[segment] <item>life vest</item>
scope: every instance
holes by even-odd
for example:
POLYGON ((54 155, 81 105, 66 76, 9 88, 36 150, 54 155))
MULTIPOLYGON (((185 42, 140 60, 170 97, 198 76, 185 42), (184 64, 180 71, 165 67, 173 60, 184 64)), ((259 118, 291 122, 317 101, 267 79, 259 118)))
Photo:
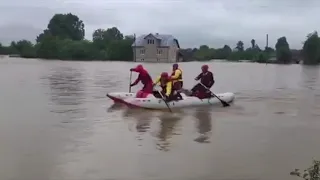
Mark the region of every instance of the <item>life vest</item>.
POLYGON ((173 71, 172 72, 171 76, 174 76, 176 71, 179 70, 181 73, 178 78, 173 80, 173 82, 179 81, 183 81, 182 78, 182 70, 179 68, 173 71))
POLYGON ((173 90, 172 83, 171 81, 167 81, 164 83, 160 78, 160 87, 161 87, 163 92, 166 93, 167 93, 167 87, 170 82, 171 84, 171 85, 170 92, 171 90, 170 95, 173 94, 173 90))
POLYGON ((170 81, 166 81, 164 84, 164 81, 160 79, 160 86, 162 89, 166 89, 167 85, 169 82, 170 81))

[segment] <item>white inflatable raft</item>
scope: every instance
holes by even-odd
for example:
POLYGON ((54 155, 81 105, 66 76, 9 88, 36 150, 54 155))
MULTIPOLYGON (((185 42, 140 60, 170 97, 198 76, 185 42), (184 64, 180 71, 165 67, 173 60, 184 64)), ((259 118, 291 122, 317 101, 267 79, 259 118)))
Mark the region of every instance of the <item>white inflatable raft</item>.
MULTIPOLYGON (((131 93, 119 92, 117 93, 108 93, 107 96, 116 102, 125 104, 128 106, 132 107, 136 107, 148 109, 167 109, 167 107, 165 102, 161 99, 155 97, 151 94, 146 98, 135 98, 135 93, 131 93)), ((221 102, 215 97, 210 98, 206 99, 200 99, 196 97, 192 96, 187 96, 183 93, 181 93, 183 100, 175 101, 171 101, 167 103, 168 104, 170 108, 179 108, 197 106, 221 105, 221 102)), ((234 93, 228 92, 224 93, 216 94, 220 99, 227 102, 228 103, 230 103, 234 101, 235 97, 234 93)))
MULTIPOLYGON (((122 100, 129 98, 135 98, 136 94, 136 93, 120 92, 111 92, 113 93, 108 93, 105 95, 116 102, 122 102, 122 100)), ((151 94, 149 94, 147 98, 152 98, 153 96, 153 98, 155 97, 151 94)))

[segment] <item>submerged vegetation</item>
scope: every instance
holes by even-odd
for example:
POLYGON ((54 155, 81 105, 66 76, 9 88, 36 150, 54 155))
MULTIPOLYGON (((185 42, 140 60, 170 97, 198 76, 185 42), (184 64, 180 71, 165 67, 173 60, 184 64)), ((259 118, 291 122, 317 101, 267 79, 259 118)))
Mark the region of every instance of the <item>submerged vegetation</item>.
MULTIPOLYGON (((82 20, 74 14, 69 13, 67 14, 56 14, 52 17, 44 31, 36 37, 36 43, 34 44, 27 40, 14 41, 8 46, 4 46, 0 44, 0 54, 18 54, 23 57, 28 58, 56 59, 67 60, 109 60, 132 61, 133 57, 133 52, 131 46, 134 40, 134 36, 130 35, 126 36, 116 27, 112 27, 105 29, 98 29, 93 32, 91 41, 85 39, 85 26, 82 20)), ((199 48, 189 49, 180 49, 185 61, 189 61, 193 60, 204 61, 212 59, 225 59, 231 61, 247 60, 251 61, 264 63, 269 62, 280 63, 285 64, 298 62, 299 60, 303 59, 304 64, 320 64, 320 39, 316 31, 309 34, 303 46, 302 50, 291 50, 289 45, 285 36, 278 39, 274 49, 269 47, 260 48, 253 38, 251 41, 251 46, 245 50, 243 41, 238 41, 233 49, 228 45, 215 49, 203 44, 199 48)))
POLYGON ((313 161, 312 165, 308 168, 302 171, 298 169, 293 170, 295 171, 290 172, 290 175, 296 176, 306 180, 320 180, 320 168, 319 170, 320 165, 320 161, 314 160, 313 161))

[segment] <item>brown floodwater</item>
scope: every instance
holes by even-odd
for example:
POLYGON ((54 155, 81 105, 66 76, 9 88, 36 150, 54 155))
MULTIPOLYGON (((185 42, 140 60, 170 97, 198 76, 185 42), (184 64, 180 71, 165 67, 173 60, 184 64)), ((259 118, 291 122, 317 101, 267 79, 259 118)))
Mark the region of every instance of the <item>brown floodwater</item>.
MULTIPOLYGON (((234 104, 227 108, 220 107, 188 108, 171 113, 163 111, 134 110, 116 106, 105 96, 107 92, 128 91, 129 69, 137 64, 125 62, 71 62, 10 58, 1 57, 0 62, 0 180, 141 180, 170 180, 249 179, 295 179, 288 173, 295 168, 304 168, 311 164, 312 158, 320 158, 320 68, 297 65, 271 65, 246 63, 207 62, 215 75, 216 83, 212 90, 216 92, 233 92, 237 95, 234 104)), ((180 63, 183 70, 185 87, 192 87, 195 83, 193 79, 199 73, 202 63, 198 62, 180 63)), ((145 66, 153 77, 164 71, 171 71, 171 65, 146 63, 145 66)), ((137 90, 141 85, 132 89, 137 90)))

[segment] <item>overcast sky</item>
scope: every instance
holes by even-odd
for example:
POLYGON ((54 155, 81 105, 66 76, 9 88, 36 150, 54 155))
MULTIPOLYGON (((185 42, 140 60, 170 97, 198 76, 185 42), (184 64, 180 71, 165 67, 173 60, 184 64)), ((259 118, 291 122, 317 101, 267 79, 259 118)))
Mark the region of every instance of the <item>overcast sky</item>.
POLYGON ((4 42, 24 38, 32 40, 46 27, 49 20, 56 13, 65 13, 70 12, 77 15, 84 21, 86 30, 86 38, 91 39, 92 32, 98 28, 106 28, 114 26, 118 27, 124 34, 130 34, 161 33, 172 34, 179 40, 180 44, 183 48, 190 47, 196 47, 202 44, 206 44, 212 47, 219 47, 227 44, 234 47, 238 40, 242 40, 247 48, 250 44, 251 39, 254 38, 260 47, 264 47, 266 42, 265 37, 268 32, 269 36, 269 46, 274 46, 276 39, 282 36, 286 36, 291 48, 301 48, 303 42, 307 34, 315 30, 320 27, 320 0, 9 0, 0 0, 0 41, 4 42))

